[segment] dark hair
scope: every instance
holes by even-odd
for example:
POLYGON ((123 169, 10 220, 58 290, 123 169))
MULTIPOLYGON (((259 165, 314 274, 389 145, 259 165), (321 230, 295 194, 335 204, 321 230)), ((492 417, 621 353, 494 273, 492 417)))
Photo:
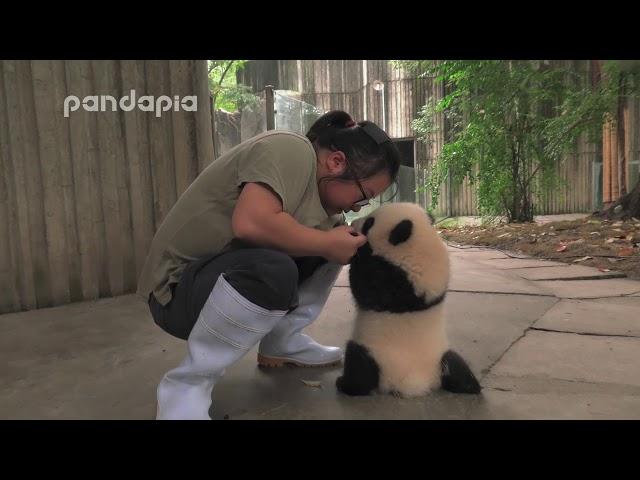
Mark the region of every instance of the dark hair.
POLYGON ((400 154, 396 147, 386 133, 374 123, 368 121, 354 122, 348 113, 338 110, 334 110, 323 115, 312 125, 306 135, 316 150, 323 148, 334 151, 341 150, 345 155, 349 166, 341 176, 335 178, 350 180, 357 179, 361 180, 369 178, 386 169, 391 177, 392 182, 396 181, 400 165, 400 154))

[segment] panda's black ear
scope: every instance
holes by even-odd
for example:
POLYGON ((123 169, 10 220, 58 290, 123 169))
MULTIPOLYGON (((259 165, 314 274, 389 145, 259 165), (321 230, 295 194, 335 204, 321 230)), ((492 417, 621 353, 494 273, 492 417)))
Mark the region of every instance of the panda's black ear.
POLYGON ((391 232, 389 238, 389 242, 394 246, 404 242, 409 239, 412 233, 413 223, 409 220, 403 220, 397 224, 391 232))
POLYGON ((370 217, 365 220, 361 232, 363 235, 367 235, 369 230, 370 230, 373 225, 375 221, 374 217, 370 217))

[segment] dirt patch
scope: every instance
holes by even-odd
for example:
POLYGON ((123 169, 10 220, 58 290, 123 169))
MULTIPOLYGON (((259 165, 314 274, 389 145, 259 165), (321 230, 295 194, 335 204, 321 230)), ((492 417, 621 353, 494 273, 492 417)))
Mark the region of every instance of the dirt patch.
POLYGON ((578 220, 543 223, 503 224, 492 226, 437 227, 443 237, 452 244, 490 246, 513 254, 524 255, 567 263, 595 267, 604 272, 613 271, 625 273, 628 278, 640 280, 640 220, 634 219, 626 221, 611 221, 588 218, 578 220))

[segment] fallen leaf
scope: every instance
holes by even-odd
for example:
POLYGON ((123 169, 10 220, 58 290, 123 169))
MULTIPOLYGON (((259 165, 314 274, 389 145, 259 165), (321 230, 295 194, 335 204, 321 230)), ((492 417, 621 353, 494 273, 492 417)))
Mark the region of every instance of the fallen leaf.
POLYGON ((565 245, 560 245, 556 250, 556 252, 562 252, 566 250, 567 248, 567 246, 565 245))
POLYGON ((634 236, 635 235, 631 234, 625 237, 626 240, 632 242, 634 240, 634 236))
POLYGON ((586 256, 581 258, 580 258, 573 261, 573 263, 577 263, 585 261, 594 258, 590 256, 586 256))
POLYGON ((634 250, 633 247, 624 247, 620 249, 618 253, 618 256, 631 256, 634 254, 634 250))
POLYGON ((301 379, 302 382, 307 386, 317 388, 321 388, 321 382, 319 381, 313 381, 303 380, 301 379))
POLYGON ((603 222, 596 220, 590 220, 586 223, 592 224, 596 224, 599 225, 603 222))
POLYGON ((612 270, 604 268, 599 268, 598 270, 602 272, 609 272, 612 270))
POLYGON ((502 238, 506 236, 510 236, 510 233, 505 233, 496 237, 498 238, 502 238))
POLYGON ((598 235, 599 237, 600 233, 598 232, 590 232, 590 235, 598 235))
POLYGON ((578 240, 571 241, 567 243, 567 245, 580 244, 585 242, 585 240, 583 239, 576 239, 578 240))
POLYGON ((616 238, 610 238, 605 241, 606 244, 614 243, 616 240, 616 238))
POLYGON ((622 232, 622 229, 618 228, 614 228, 613 231, 620 232, 622 232))
POLYGON ((548 235, 552 236, 556 236, 558 235, 554 232, 549 232, 548 235))
POLYGON ((617 227, 622 226, 623 224, 623 222, 619 221, 614 223, 613 222, 612 226, 617 227))
POLYGON ((611 263, 616 263, 620 261, 622 259, 616 258, 607 258, 607 260, 611 263))

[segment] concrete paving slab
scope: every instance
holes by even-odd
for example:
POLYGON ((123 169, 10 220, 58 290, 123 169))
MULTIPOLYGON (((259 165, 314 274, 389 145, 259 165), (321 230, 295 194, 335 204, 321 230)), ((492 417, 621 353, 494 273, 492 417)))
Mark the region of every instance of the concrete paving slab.
POLYGON ((509 272, 531 281, 557 280, 584 280, 595 279, 622 278, 626 277, 625 273, 612 271, 608 272, 601 272, 600 269, 578 265, 571 265, 567 264, 564 268, 555 266, 535 268, 528 268, 510 269, 509 272))
POLYGON ((621 396, 625 395, 634 396, 640 395, 640 387, 632 385, 622 384, 589 382, 573 380, 568 380, 531 375, 520 376, 498 375, 491 373, 483 378, 483 384, 486 388, 501 391, 512 392, 516 392, 520 394, 534 394, 557 393, 562 395, 571 394, 583 394, 587 395, 596 394, 606 394, 614 396, 621 396))
POLYGON ((144 301, 132 295, 0 316, 0 404, 0 419, 113 419, 153 418, 155 414, 155 389, 168 365, 177 365, 182 358, 185 343, 166 334, 154 324, 144 301))
POLYGON ((542 267, 568 267, 571 265, 563 263, 532 258, 510 258, 506 258, 482 260, 479 262, 494 268, 505 269, 541 268, 542 267))
POLYGON ((535 284, 544 292, 562 298, 593 298, 616 297, 640 293, 640 281, 625 279, 604 279, 602 280, 548 281, 539 281, 535 284))
MULTIPOLYGON (((286 367, 282 369, 263 369, 256 367, 253 352, 231 368, 214 391, 213 418, 222 419, 227 415, 232 419, 293 419, 395 419, 468 418, 471 407, 479 401, 477 397, 453 395, 446 392, 435 392, 427 397, 418 399, 397 399, 384 395, 364 398, 343 396, 335 390, 335 379, 342 373, 342 366, 322 369, 299 369, 286 367), (321 388, 306 386, 301 380, 320 382, 321 388)), ((479 379, 545 310, 555 303, 557 299, 517 295, 517 302, 510 296, 451 292, 447 300, 447 328, 451 346, 465 358, 479 379)), ((344 322, 342 304, 348 301, 344 289, 333 289, 331 301, 323 315, 308 329, 308 333, 319 341, 344 346, 350 335, 352 321, 344 322)))
POLYGON ((446 310, 447 329, 451 347, 462 355, 468 362, 473 371, 479 376, 484 375, 488 370, 519 337, 541 316, 557 302, 556 298, 521 295, 504 295, 457 292, 450 292, 447 299, 446 310))
POLYGON ((491 373, 495 375, 524 376, 535 376, 558 379, 640 386, 640 344, 640 338, 593 336, 568 333, 558 333, 529 330, 525 336, 512 346, 492 369, 491 373))
POLYGON ((450 257, 459 257, 472 259, 476 261, 494 259, 509 259, 510 257, 500 252, 493 249, 479 248, 470 248, 464 247, 459 249, 455 248, 450 248, 448 249, 450 257))
POLYGON ((495 293, 509 293, 539 295, 544 295, 549 296, 553 295, 550 291, 540 288, 538 284, 524 279, 512 273, 508 270, 502 270, 494 269, 480 263, 452 257, 451 260, 451 280, 449 286, 450 290, 495 293))
POLYGON ((535 322, 534 327, 544 329, 559 331, 585 333, 603 335, 640 336, 640 298, 634 297, 620 297, 607 299, 589 300, 581 300, 563 299, 546 312, 539 320, 535 322))
MULTIPOLYGON (((437 391, 425 397, 408 399, 398 398, 387 395, 380 395, 361 397, 351 397, 335 392, 333 384, 339 373, 331 375, 326 387, 320 389, 306 387, 300 382, 301 387, 286 384, 286 398, 276 392, 284 385, 274 381, 268 386, 263 384, 260 391, 251 390, 251 396, 270 399, 251 408, 234 408, 229 393, 235 391, 239 397, 243 388, 243 381, 234 385, 229 382, 225 387, 223 398, 217 399, 216 394, 223 391, 214 392, 214 419, 225 418, 223 412, 229 411, 228 418, 234 420, 255 420, 259 419, 280 420, 394 420, 467 419, 476 404, 483 401, 482 396, 466 395, 456 395, 442 391, 437 391), (275 393, 279 400, 269 396, 275 393)), ((272 380, 277 375, 271 375, 272 380)))
MULTIPOLYGON (((6 419, 153 419, 155 415, 155 390, 163 374, 180 363, 186 351, 186 342, 170 337, 153 324, 144 302, 133 296, 125 296, 106 300, 0 316, 0 374, 4 380, 0 390, 0 417, 6 419)), ((278 370, 258 368, 255 348, 227 371, 214 390, 214 417, 277 418, 459 418, 464 416, 465 404, 474 400, 442 400, 438 392, 427 409, 422 401, 412 402, 407 400, 398 407, 394 399, 383 396, 377 400, 356 400, 339 396, 334 386, 335 378, 341 374, 342 366, 320 369, 285 368, 278 370), (321 381, 322 389, 307 386, 301 380, 321 381)), ((448 327, 452 347, 462 354, 479 377, 556 299, 540 297, 521 297, 515 306, 512 297, 451 292, 447 309, 448 327)), ((320 343, 344 346, 350 336, 355 312, 349 288, 334 288, 322 316, 306 330, 320 343)))
MULTIPOLYGON (((484 388, 482 395, 484 400, 471 407, 467 413, 468 418, 480 420, 640 420, 640 393, 624 393, 612 392, 606 388, 596 392, 564 391, 558 383, 544 379, 543 383, 554 388, 550 390, 546 389, 538 392, 532 391, 520 391, 515 389, 511 391, 498 390, 489 386, 484 388)), ((574 390, 593 385, 579 382, 568 382, 574 390)))

